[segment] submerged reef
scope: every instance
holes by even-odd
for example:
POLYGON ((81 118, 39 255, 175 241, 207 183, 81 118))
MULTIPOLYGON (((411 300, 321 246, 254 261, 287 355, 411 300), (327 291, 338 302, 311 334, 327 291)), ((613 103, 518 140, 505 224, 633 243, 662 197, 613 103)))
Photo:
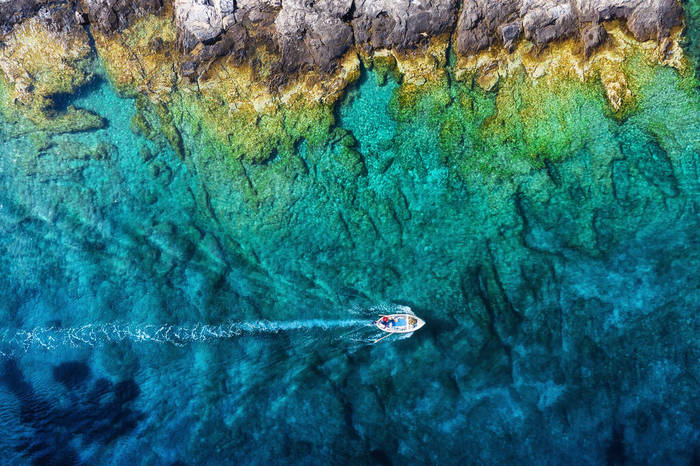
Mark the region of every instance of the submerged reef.
POLYGON ((407 303, 429 324, 412 338, 381 346, 303 331, 222 339, 201 333, 191 346, 148 345, 140 339, 34 353, 9 350, 0 328, 0 380, 11 434, 0 440, 11 461, 55 459, 68 462, 224 463, 479 464, 690 464, 699 457, 700 322, 697 271, 700 266, 700 93, 697 80, 700 6, 696 0, 463 0, 237 0, 0 0, 0 290, 0 319, 28 341, 38 334, 21 329, 124 328, 170 324, 187 328, 216 328, 217 323, 322 320, 344 319, 380 303, 407 303))

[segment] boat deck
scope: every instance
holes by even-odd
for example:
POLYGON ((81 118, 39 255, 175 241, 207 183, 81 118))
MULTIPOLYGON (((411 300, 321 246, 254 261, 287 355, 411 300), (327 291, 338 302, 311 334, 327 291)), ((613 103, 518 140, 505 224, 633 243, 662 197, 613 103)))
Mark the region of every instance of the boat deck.
POLYGON ((413 315, 405 314, 395 314, 384 316, 394 320, 386 325, 380 320, 376 321, 375 325, 382 331, 390 333, 406 333, 415 331, 422 327, 425 323, 423 320, 413 315))

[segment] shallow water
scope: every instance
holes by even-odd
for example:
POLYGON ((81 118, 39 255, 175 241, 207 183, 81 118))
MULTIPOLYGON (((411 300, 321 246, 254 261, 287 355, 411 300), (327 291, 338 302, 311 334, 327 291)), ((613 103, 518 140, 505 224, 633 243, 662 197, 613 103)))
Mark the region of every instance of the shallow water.
MULTIPOLYGON (((642 105, 626 120, 611 119, 595 100, 584 109, 589 122, 581 148, 561 161, 535 166, 499 153, 489 162, 510 167, 499 175, 473 170, 469 177, 445 161, 439 151, 441 114, 424 106, 407 121, 391 113, 395 82, 378 85, 369 71, 337 107, 337 125, 353 133, 368 173, 356 178, 338 162, 339 144, 299 148, 266 164, 244 166, 256 198, 253 204, 217 154, 203 154, 194 135, 182 134, 190 153, 184 162, 165 144, 143 138, 130 128, 135 102, 118 97, 104 79, 64 102, 92 110, 108 120, 104 130, 62 135, 21 134, 7 121, 0 128, 0 259, 1 263, 0 396, 0 451, 7 462, 128 463, 265 463, 474 464, 495 463, 578 464, 623 463, 686 464, 700 456, 698 419, 700 265, 700 119, 698 90, 680 90, 676 73, 661 69, 646 88, 642 105), (408 304, 428 325, 410 338, 391 337, 376 345, 371 319, 408 304)), ((480 158, 475 140, 464 140, 463 158, 480 158)))

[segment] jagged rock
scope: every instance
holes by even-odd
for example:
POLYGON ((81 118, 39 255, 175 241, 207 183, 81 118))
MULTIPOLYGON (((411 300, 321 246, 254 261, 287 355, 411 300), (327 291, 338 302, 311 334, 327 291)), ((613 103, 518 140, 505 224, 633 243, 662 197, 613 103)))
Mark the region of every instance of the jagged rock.
POLYGON ((141 16, 159 11, 170 1, 178 33, 178 43, 184 53, 191 54, 181 65, 184 76, 195 76, 201 64, 210 62, 212 58, 228 55, 240 60, 255 52, 263 44, 270 54, 279 55, 279 61, 272 64, 271 82, 283 80, 285 75, 310 68, 330 73, 353 44, 362 47, 368 52, 383 48, 406 50, 417 47, 429 38, 445 33, 453 33, 456 52, 462 55, 473 54, 495 45, 501 45, 511 52, 521 37, 541 47, 560 39, 581 36, 586 55, 605 40, 602 26, 585 26, 612 20, 626 21, 627 27, 637 40, 664 40, 673 27, 681 24, 682 9, 676 0, 465 0, 460 11, 457 0, 243 0, 67 0, 63 2, 47 2, 40 0, 0 1, 0 30, 7 32, 17 23, 38 14, 58 28, 88 22, 105 34, 124 29, 141 16))
MULTIPOLYGON (((560 3, 547 0, 536 3, 525 11, 527 12, 522 16, 523 20, 524 37, 532 41, 539 46, 544 45, 555 40, 573 35, 576 29, 576 18, 571 3, 566 2, 560 3)), ((524 8, 520 8, 522 13, 524 8)))
POLYGON ((83 23, 79 12, 74 11, 74 4, 69 0, 60 1, 40 0, 0 0, 0 34, 8 34, 15 25, 35 16, 52 32, 69 32, 74 25, 83 23))
POLYGON ((26 18, 30 17, 36 14, 44 2, 33 0, 0 0, 0 33, 5 34, 9 32, 14 25, 22 21, 26 18))
POLYGON ((413 2, 409 0, 388 1, 360 0, 355 3, 355 10, 352 21, 356 44, 364 44, 374 49, 386 47, 405 49, 423 41, 427 38, 452 30, 457 16, 457 2, 453 0, 427 0, 423 2, 413 2))
POLYGON ((604 21, 617 20, 624 20, 629 17, 631 11, 638 2, 631 2, 623 0, 577 0, 577 10, 579 13, 579 19, 583 22, 589 22, 598 23, 604 21))
POLYGON ((75 11, 75 19, 76 23, 81 25, 85 25, 89 24, 89 21, 87 15, 83 12, 79 11, 75 11))
POLYGON ((671 28, 680 24, 680 19, 682 15, 682 9, 676 0, 648 0, 650 1, 644 2, 630 13, 627 22, 627 27, 633 34, 637 40, 644 41, 652 39, 659 40, 669 35, 671 28))
POLYGON ((283 0, 281 9, 275 21, 275 25, 279 36, 279 44, 282 57, 282 65, 286 70, 293 71, 304 65, 314 65, 324 71, 331 71, 337 59, 341 57, 349 48, 352 44, 352 31, 349 25, 343 19, 350 11, 352 4, 352 0, 324 0, 314 3, 302 0, 283 0))
POLYGON ((501 28, 501 33, 504 46, 507 50, 512 51, 515 45, 515 41, 519 38, 522 30, 522 24, 520 20, 518 20, 513 22, 504 24, 501 28))
POLYGON ((584 54, 587 58, 594 49, 603 44, 607 37, 607 33, 603 26, 599 24, 595 24, 587 27, 582 30, 581 39, 584 45, 584 54))
POLYGON ((459 54, 470 54, 487 48, 495 42, 496 38, 495 32, 499 26, 519 20, 518 14, 520 1, 514 0, 498 0, 494 1, 472 0, 466 0, 457 24, 456 37, 456 49, 459 54))
POLYGON ((214 6, 217 14, 221 20, 222 28, 226 29, 235 22, 234 12, 235 10, 235 0, 214 0, 214 6))
POLYGON ((178 28, 178 41, 180 48, 188 54, 197 48, 196 52, 182 67, 185 76, 192 76, 196 73, 198 63, 208 62, 211 58, 228 55, 238 60, 245 58, 247 50, 254 50, 257 45, 264 43, 273 53, 279 50, 277 31, 274 24, 282 5, 280 0, 243 0, 236 2, 229 0, 213 0, 209 2, 201 0, 177 0, 176 21, 178 28), (196 10, 201 10, 199 16, 190 14, 187 8, 188 4, 196 4, 196 10), (203 47, 196 47, 201 43, 203 47))
POLYGON ((125 28, 129 26, 138 18, 147 14, 157 12, 163 7, 163 0, 80 0, 82 8, 87 12, 90 23, 105 33, 111 33, 125 28))
POLYGON ((282 5, 282 0, 242 0, 237 2, 234 17, 236 22, 262 23, 269 22, 269 23, 274 22, 274 18, 282 5))
POLYGON ((457 51, 462 54, 474 53, 487 48, 500 40, 508 48, 512 47, 504 33, 504 28, 512 28, 511 23, 517 20, 522 21, 523 36, 537 45, 542 46, 555 40, 571 37, 577 32, 580 24, 614 20, 622 20, 627 22, 627 27, 637 40, 661 39, 667 36, 673 27, 679 25, 682 12, 677 0, 574 0, 570 1, 540 0, 465 0, 456 29, 456 41, 457 51))
POLYGON ((68 33, 77 23, 76 15, 73 12, 71 8, 68 8, 66 4, 60 4, 56 5, 46 5, 41 7, 38 11, 37 16, 41 21, 51 31, 56 33, 63 32, 68 33))

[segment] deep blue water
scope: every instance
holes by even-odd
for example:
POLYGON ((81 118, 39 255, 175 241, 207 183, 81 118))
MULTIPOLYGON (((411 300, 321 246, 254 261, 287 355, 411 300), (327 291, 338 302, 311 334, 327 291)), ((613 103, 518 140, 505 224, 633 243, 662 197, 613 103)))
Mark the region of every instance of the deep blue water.
POLYGON ((618 122, 601 113, 590 123, 586 146, 564 161, 539 169, 520 167, 507 179, 457 177, 437 153, 437 130, 423 113, 410 122, 394 122, 388 107, 396 83, 380 86, 367 75, 338 108, 338 126, 353 132, 368 173, 354 180, 334 161, 339 147, 307 148, 266 165, 244 167, 257 196, 253 205, 216 155, 199 153, 195 136, 183 135, 190 152, 184 162, 165 144, 143 138, 130 127, 135 102, 119 98, 103 79, 69 102, 98 113, 109 122, 101 131, 58 135, 20 132, 6 121, 0 125, 0 285, 3 298, 0 302, 0 455, 6 463, 215 464, 625 464, 689 464, 700 459, 700 317, 700 216, 700 119, 698 90, 679 92, 674 71, 661 70, 633 116, 618 122), (368 323, 397 304, 409 305, 428 325, 411 337, 371 344, 378 335, 368 323), (308 170, 300 169, 295 157, 303 158, 308 170))

